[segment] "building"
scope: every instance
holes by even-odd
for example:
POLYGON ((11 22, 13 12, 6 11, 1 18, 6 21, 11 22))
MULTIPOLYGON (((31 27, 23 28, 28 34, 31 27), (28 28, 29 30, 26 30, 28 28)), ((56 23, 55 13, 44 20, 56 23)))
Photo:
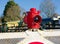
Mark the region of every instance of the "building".
POLYGON ((60 16, 58 14, 57 18, 55 15, 55 17, 42 19, 42 24, 41 24, 43 28, 47 28, 46 29, 50 28, 51 30, 51 28, 56 29, 60 29, 60 16))

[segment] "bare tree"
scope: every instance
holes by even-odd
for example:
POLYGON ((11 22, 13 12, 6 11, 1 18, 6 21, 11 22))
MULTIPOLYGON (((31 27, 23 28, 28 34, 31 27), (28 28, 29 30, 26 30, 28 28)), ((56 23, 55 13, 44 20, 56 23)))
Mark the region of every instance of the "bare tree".
POLYGON ((43 13, 45 13, 43 14, 50 18, 52 17, 55 12, 55 7, 53 3, 52 4, 52 0, 43 0, 43 1, 40 6, 40 11, 43 13))

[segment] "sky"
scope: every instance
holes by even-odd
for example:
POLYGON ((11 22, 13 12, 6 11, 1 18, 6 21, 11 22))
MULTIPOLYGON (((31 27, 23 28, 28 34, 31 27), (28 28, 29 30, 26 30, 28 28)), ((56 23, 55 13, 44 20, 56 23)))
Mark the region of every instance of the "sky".
MULTIPOLYGON (((19 6, 23 8, 27 11, 29 11, 29 9, 34 7, 35 8, 38 10, 39 10, 39 7, 41 3, 43 0, 15 0, 13 1, 19 5, 19 6)), ((2 16, 5 6, 9 0, 0 0, 0 16, 2 16)), ((52 1, 54 4, 56 8, 56 13, 60 14, 60 0, 52 0, 52 1)))

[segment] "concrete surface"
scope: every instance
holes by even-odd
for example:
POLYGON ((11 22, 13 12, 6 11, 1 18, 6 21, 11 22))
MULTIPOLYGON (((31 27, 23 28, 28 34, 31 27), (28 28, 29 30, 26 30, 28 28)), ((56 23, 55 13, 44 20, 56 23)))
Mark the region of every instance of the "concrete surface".
POLYGON ((37 32, 26 31, 26 32, 28 35, 29 36, 25 38, 25 39, 18 43, 19 44, 28 44, 32 42, 41 42, 45 44, 54 44, 54 43, 48 40, 43 37, 37 32))
POLYGON ((59 30, 55 29, 56 30, 46 30, 42 31, 38 30, 38 31, 41 35, 42 36, 46 37, 49 36, 60 36, 60 28, 59 30))
POLYGON ((56 30, 44 30, 44 31, 32 32, 32 33, 30 32, 30 33, 29 32, 28 33, 27 32, 0 33, 0 44, 20 44, 20 42, 23 42, 23 43, 25 42, 26 44, 28 40, 28 42, 31 42, 31 39, 33 41, 33 40, 35 41, 37 40, 41 42, 44 42, 45 43, 45 42, 49 44, 48 42, 53 42, 53 44, 60 44, 60 29, 58 30, 56 29, 56 30), (47 41, 49 41, 47 42, 47 41))
POLYGON ((24 32, 11 32, 9 33, 0 33, 0 39, 6 39, 17 38, 23 38, 27 37, 27 34, 24 32))

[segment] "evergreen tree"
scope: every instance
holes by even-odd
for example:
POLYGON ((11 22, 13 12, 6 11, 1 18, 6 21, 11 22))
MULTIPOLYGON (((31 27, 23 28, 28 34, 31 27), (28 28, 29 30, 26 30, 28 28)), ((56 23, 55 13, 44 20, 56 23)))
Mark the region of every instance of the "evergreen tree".
POLYGON ((18 5, 19 4, 17 4, 13 1, 11 0, 8 2, 7 3, 4 10, 3 15, 2 22, 7 21, 13 21, 20 20, 20 9, 18 5))

